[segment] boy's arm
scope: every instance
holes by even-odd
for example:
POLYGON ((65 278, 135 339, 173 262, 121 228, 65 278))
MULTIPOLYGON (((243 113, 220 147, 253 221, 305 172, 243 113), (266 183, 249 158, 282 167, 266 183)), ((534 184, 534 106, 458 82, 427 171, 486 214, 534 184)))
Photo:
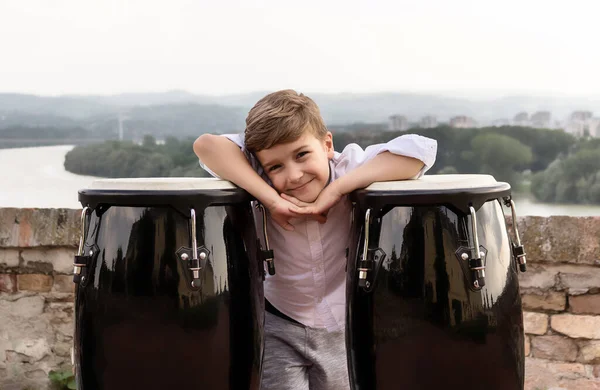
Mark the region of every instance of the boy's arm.
POLYGON ((289 219, 297 216, 289 211, 291 204, 279 196, 276 190, 264 181, 252 167, 238 145, 223 136, 208 134, 203 134, 194 142, 193 149, 198 158, 212 171, 222 179, 230 181, 249 192, 253 196, 269 210, 274 221, 287 230, 293 230, 293 226, 289 223, 289 219))
POLYGON ((394 154, 387 151, 376 156, 362 165, 352 170, 345 175, 332 182, 333 189, 343 195, 345 195, 357 189, 366 187, 374 182, 385 181, 404 180, 412 178, 417 175, 424 165, 424 163, 418 159, 394 154))
POLYGON ((287 195, 283 194, 281 196, 300 207, 292 207, 291 210, 298 214, 321 214, 326 212, 341 199, 341 197, 357 189, 366 187, 374 182, 383 181, 403 180, 415 177, 421 170, 424 166, 424 163, 418 159, 395 154, 388 152, 384 152, 379 154, 365 163, 350 171, 345 175, 330 183, 321 193, 317 199, 313 204, 307 204, 287 195))

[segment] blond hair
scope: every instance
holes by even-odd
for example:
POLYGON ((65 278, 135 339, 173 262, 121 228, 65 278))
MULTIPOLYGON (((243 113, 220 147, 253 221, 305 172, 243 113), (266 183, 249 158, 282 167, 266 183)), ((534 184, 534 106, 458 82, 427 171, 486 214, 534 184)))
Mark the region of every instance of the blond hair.
POLYGON ((310 129, 315 137, 322 140, 328 131, 320 114, 320 110, 314 101, 308 97, 293 90, 282 90, 270 94, 258 101, 250 111, 246 119, 245 141, 246 148, 252 152, 256 152, 270 148, 277 144, 293 142, 300 138, 306 130, 310 129))

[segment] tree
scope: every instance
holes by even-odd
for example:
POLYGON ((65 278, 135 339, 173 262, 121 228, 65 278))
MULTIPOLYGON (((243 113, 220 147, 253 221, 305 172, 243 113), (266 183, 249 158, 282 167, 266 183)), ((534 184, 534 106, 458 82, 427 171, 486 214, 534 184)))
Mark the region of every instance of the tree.
POLYGON ((487 173, 491 174, 498 180, 506 181, 517 185, 518 177, 517 170, 521 169, 532 161, 533 156, 530 147, 524 145, 516 139, 500 134, 488 133, 478 135, 471 141, 472 157, 472 163, 477 164, 479 173, 487 173))
POLYGON ((151 135, 145 135, 143 139, 143 143, 142 144, 145 148, 150 149, 152 149, 156 147, 156 139, 151 135))

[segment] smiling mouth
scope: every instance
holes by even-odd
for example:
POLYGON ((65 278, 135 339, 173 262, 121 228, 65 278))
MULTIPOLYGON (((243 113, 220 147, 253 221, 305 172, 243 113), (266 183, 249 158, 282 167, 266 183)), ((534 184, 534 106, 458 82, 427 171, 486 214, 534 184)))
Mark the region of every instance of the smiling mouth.
POLYGON ((292 191, 297 191, 297 190, 305 188, 308 184, 312 182, 315 179, 312 179, 298 187, 297 187, 289 190, 292 191))

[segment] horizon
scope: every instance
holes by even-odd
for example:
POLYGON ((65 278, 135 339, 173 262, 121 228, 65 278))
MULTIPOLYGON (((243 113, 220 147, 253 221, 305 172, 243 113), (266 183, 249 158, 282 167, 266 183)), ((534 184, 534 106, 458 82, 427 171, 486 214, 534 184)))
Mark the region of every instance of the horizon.
MULTIPOLYGON (((304 91, 295 89, 297 92, 302 93, 308 96, 317 95, 342 96, 346 95, 350 96, 355 95, 411 95, 418 96, 451 98, 465 100, 493 100, 524 97, 529 98, 577 99, 596 99, 600 100, 600 93, 596 94, 571 94, 563 92, 549 91, 528 91, 520 90, 508 91, 486 90, 459 90, 455 91, 435 90, 430 91, 396 90, 352 91, 347 90, 327 92, 304 91)), ((15 95, 32 96, 44 98, 79 97, 110 97, 134 95, 156 95, 176 93, 188 94, 199 97, 213 97, 217 98, 231 96, 249 96, 257 94, 266 94, 276 91, 262 90, 255 90, 234 92, 223 94, 197 92, 189 90, 176 88, 171 89, 139 91, 126 91, 110 93, 78 93, 48 94, 23 91, 6 91, 0 90, 0 95, 15 95)))

